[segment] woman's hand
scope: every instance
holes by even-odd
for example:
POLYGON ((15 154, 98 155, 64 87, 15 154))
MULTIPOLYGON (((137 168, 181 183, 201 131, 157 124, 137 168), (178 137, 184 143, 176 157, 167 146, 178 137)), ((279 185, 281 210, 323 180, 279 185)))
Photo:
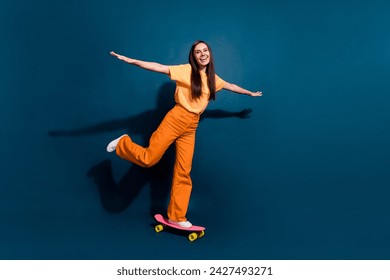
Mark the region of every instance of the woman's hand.
POLYGON ((121 55, 118 54, 113 51, 111 51, 110 54, 115 57, 118 58, 118 59, 128 63, 131 63, 131 59, 125 56, 121 55))
POLYGON ((248 95, 253 96, 262 96, 262 92, 258 91, 256 92, 252 92, 248 95))

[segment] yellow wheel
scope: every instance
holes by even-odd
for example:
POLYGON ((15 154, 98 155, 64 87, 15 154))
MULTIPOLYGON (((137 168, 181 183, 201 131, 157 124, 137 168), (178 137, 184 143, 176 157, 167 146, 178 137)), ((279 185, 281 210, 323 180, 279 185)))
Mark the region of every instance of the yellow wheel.
POLYGON ((198 238, 200 238, 204 236, 205 234, 205 232, 203 231, 201 231, 198 236, 198 238))
POLYGON ((188 237, 189 241, 193 242, 194 241, 198 238, 197 234, 195 233, 191 233, 188 237))
POLYGON ((157 232, 161 232, 163 229, 163 225, 160 224, 155 226, 155 231, 157 232))

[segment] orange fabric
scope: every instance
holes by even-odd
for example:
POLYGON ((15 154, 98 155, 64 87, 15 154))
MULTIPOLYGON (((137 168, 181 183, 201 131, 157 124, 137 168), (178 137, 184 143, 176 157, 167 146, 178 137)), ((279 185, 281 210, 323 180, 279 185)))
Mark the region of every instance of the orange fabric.
POLYGON ((143 147, 133 142, 129 136, 125 136, 120 139, 116 148, 116 154, 120 157, 133 163, 145 167, 150 167, 157 163, 171 144, 175 141, 176 149, 176 155, 170 200, 168 208, 168 218, 176 222, 185 221, 192 188, 192 181, 190 177, 190 173, 192 166, 192 162, 195 143, 195 135, 199 120, 199 114, 192 113, 177 104, 174 108, 169 111, 157 129, 150 138, 148 147, 143 147))
MULTIPOLYGON (((207 74, 201 71, 202 87, 202 95, 200 99, 195 101, 191 99, 191 64, 183 64, 181 65, 169 66, 170 74, 170 78, 175 81, 177 85, 175 93, 175 101, 186 109, 191 112, 198 113, 202 113, 206 108, 208 104, 210 94, 207 83, 207 74)), ((215 75, 216 85, 216 92, 222 90, 226 82, 217 75, 215 75)))

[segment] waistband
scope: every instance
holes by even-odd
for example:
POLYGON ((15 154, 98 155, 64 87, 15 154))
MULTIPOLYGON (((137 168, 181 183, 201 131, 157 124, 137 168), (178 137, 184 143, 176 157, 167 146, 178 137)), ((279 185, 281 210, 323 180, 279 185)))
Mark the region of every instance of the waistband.
POLYGON ((196 113, 192 112, 185 108, 181 105, 177 103, 175 106, 176 107, 185 112, 191 115, 195 116, 200 117, 201 113, 196 113))

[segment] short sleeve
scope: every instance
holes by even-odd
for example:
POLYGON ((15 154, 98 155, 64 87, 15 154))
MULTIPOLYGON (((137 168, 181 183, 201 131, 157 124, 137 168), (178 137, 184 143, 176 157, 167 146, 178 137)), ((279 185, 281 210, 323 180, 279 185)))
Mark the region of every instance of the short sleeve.
POLYGON ((226 82, 217 75, 215 75, 216 87, 216 91, 219 91, 223 89, 225 85, 226 82))
POLYGON ((191 68, 190 64, 181 64, 183 65, 179 65, 169 66, 170 75, 169 73, 169 75, 172 81, 173 80, 181 83, 190 84, 191 74, 191 68))

